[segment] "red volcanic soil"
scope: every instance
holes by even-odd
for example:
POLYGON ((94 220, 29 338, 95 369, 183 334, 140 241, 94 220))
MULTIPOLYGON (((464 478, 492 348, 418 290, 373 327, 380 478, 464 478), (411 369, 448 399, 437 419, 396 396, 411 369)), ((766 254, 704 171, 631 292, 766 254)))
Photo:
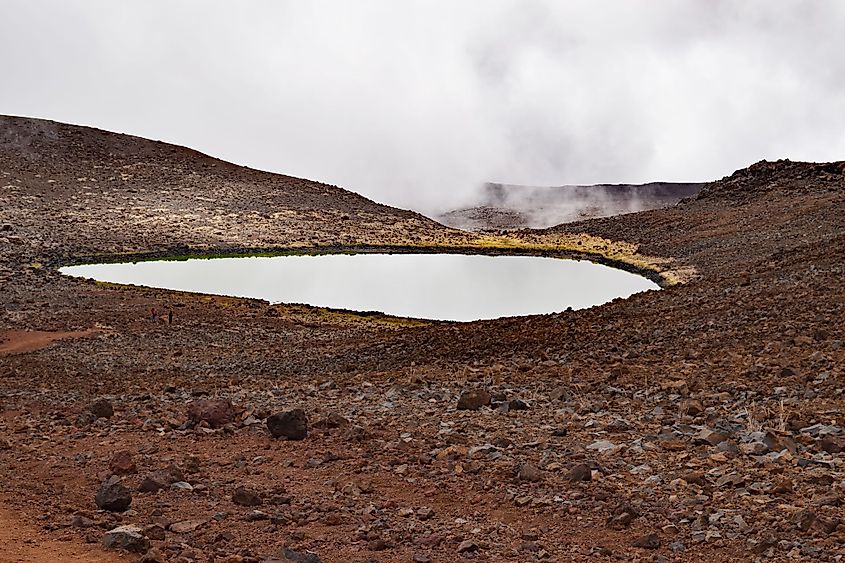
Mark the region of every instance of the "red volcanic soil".
POLYGON ((0 126, 0 329, 17 353, 0 355, 0 500, 3 504, 0 560, 107 560, 111 553, 151 561, 541 561, 620 560, 725 561, 771 559, 835 561, 844 554, 845 343, 845 163, 762 162, 704 186, 699 194, 672 207, 491 237, 458 232, 410 212, 382 206, 334 186, 242 168, 184 148, 103 131, 37 120, 3 117, 0 126), (247 300, 102 284, 60 276, 57 266, 83 259, 317 248, 370 248, 557 253, 563 240, 569 250, 661 271, 664 288, 585 310, 462 324, 417 321, 247 300), (108 531, 120 525, 138 526, 138 554, 101 547, 108 531), (174 311, 173 325, 148 319, 150 307, 174 311), (80 338, 57 338, 93 328, 104 329, 80 338), (38 345, 20 349, 22 334, 38 345))
POLYGON ((66 332, 60 331, 50 332, 38 331, 12 331, 0 332, 0 356, 25 353, 34 351, 48 346, 52 343, 56 341, 68 338, 79 338, 95 334, 100 331, 94 329, 66 332))

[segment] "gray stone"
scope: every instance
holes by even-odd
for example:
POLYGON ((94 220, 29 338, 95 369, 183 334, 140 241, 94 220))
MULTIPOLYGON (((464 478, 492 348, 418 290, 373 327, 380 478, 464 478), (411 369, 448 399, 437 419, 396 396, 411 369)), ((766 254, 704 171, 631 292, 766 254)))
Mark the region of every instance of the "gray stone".
POLYGON ((122 512, 128 509, 132 501, 131 495, 129 489, 122 484, 119 477, 112 476, 103 482, 100 488, 95 495, 95 502, 100 509, 115 512, 122 512))
POLYGON ((149 541, 142 533, 141 528, 133 525, 125 525, 112 529, 105 533, 103 540, 105 547, 112 549, 124 549, 131 552, 140 553, 146 552, 149 548, 149 541))

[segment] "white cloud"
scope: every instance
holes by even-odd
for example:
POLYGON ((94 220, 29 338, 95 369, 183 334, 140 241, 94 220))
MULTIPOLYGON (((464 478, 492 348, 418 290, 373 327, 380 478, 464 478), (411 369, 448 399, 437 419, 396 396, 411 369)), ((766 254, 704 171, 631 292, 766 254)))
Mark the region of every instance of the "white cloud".
POLYGON ((448 207, 466 198, 485 180, 538 184, 714 179, 762 158, 845 159, 845 4, 792 1, 560 2, 539 0, 295 2, 5 0, 0 8, 5 33, 0 34, 0 112, 86 124, 187 145, 242 164, 338 184, 383 202, 425 210, 448 207))

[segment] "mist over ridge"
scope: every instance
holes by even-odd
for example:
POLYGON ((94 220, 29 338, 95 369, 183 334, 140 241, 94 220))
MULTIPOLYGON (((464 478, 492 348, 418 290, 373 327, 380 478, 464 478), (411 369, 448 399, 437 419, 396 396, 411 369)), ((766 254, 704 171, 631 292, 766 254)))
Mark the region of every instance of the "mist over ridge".
POLYGON ((185 145, 240 164, 333 183, 384 203, 431 212, 467 204, 488 181, 531 186, 712 180, 761 159, 840 160, 845 152, 845 35, 845 6, 837 3, 769 2, 676 2, 659 6, 619 2, 486 1, 482 2, 240 2, 155 1, 131 3, 12 0, 0 5, 0 18, 11 23, 0 39, 0 69, 9 87, 0 89, 1 112, 79 123, 185 145))

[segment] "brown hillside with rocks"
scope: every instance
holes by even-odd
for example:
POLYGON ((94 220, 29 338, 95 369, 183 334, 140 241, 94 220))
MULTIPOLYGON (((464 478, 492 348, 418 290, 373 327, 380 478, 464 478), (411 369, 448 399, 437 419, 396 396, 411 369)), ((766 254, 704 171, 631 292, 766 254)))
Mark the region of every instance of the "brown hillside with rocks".
POLYGON ((22 529, 0 545, 0 560, 14 560, 18 544, 44 546, 26 557, 63 558, 59 544, 92 560, 195 561, 362 561, 799 560, 838 561, 845 555, 843 369, 845 365, 845 163, 761 162, 714 183, 674 207, 486 238, 449 229, 416 214, 382 206, 336 187, 238 167, 180 147, 81 127, 6 116, 0 120, 0 490, 4 520, 22 529), (663 279, 664 288, 585 310, 462 324, 412 320, 133 287, 119 287, 60 276, 56 266, 93 256, 173 255, 292 248, 560 252, 561 243, 600 242, 584 250, 606 261, 614 248, 626 248, 625 261, 685 274, 663 279), (174 312, 174 324, 148 318, 151 307, 174 312))

